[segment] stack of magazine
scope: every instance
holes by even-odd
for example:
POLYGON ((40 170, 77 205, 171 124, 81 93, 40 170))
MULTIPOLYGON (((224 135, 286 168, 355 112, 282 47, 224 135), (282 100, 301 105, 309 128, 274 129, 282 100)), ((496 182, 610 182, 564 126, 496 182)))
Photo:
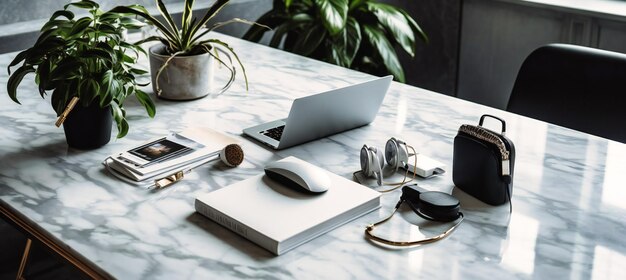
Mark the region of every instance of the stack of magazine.
POLYGON ((103 163, 113 175, 127 182, 139 185, 148 184, 153 184, 160 179, 176 174, 183 174, 200 165, 217 158, 222 148, 229 144, 238 143, 236 139, 219 132, 207 128, 203 129, 195 129, 177 133, 173 132, 166 136, 151 140, 144 143, 108 157, 103 163))

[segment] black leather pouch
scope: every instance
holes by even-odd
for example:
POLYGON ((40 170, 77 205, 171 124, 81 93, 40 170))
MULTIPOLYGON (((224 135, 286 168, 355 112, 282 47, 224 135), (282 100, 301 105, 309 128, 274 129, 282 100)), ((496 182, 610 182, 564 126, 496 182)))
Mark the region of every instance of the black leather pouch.
POLYGON ((512 194, 513 177, 515 156, 515 150, 513 142, 505 136, 506 125, 504 120, 491 115, 483 115, 480 119, 478 126, 470 125, 462 125, 459 129, 458 133, 454 140, 453 165, 453 181, 456 187, 484 202, 491 205, 501 205, 509 201, 512 194), (482 127, 485 117, 490 117, 500 121, 502 125, 502 131, 498 133, 482 127))

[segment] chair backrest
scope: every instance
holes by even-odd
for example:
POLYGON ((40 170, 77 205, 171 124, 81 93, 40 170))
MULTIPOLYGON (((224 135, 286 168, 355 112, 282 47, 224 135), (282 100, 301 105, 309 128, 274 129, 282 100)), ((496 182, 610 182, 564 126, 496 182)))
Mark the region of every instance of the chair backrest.
POLYGON ((507 111, 516 113, 573 129, 626 143, 626 55, 619 53, 578 46, 562 44, 550 44, 539 48, 532 52, 525 60, 520 69, 507 106, 507 111))

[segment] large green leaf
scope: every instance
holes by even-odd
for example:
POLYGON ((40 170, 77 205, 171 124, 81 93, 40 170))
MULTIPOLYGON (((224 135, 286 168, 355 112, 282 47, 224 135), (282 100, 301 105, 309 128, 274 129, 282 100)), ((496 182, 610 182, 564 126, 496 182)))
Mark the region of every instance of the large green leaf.
POLYGON ((311 28, 305 31, 305 34, 300 36, 296 42, 293 48, 293 52, 301 55, 308 56, 316 50, 326 37, 326 29, 320 25, 316 25, 311 28))
MULTIPOLYGON (((269 45, 273 47, 278 47, 285 36, 285 42, 283 46, 283 49, 293 52, 296 47, 297 42, 302 42, 305 38, 303 37, 314 35, 309 33, 311 30, 323 26, 316 25, 313 19, 310 15, 303 13, 298 13, 293 16, 286 22, 282 22, 278 28, 276 28, 269 45), (292 42, 288 40, 293 39, 292 42)), ((280 22, 284 19, 276 19, 280 22)), ((301 49, 301 46, 297 47, 301 49)))
POLYGON ((20 104, 16 96, 17 94, 17 88, 18 86, 21 82, 26 74, 30 73, 35 72, 35 70, 32 66, 28 65, 24 65, 20 67, 9 77, 9 79, 7 83, 7 90, 10 98, 15 102, 19 104, 20 104))
POLYGON ((316 5, 318 6, 321 20, 331 36, 338 34, 344 27, 346 23, 347 18, 348 6, 348 0, 315 0, 316 5))
MULTIPOLYGON (((278 48, 286 33, 292 29, 294 27, 287 23, 285 23, 275 28, 274 33, 270 41, 269 46, 276 48, 278 48)), ((292 50, 290 49, 284 48, 286 49, 290 51, 292 50)))
POLYGON ((55 66, 50 75, 50 80, 67 80, 77 78, 82 78, 80 70, 83 65, 83 63, 74 58, 68 58, 58 63, 56 67, 55 66))
POLYGON ((59 10, 55 12, 54 12, 52 16, 50 17, 49 21, 55 20, 57 18, 61 16, 65 17, 66 19, 71 20, 74 18, 74 14, 71 11, 67 10, 59 10))
POLYGON ((56 37, 48 37, 40 41, 37 41, 32 49, 31 53, 28 55, 32 58, 34 56, 38 54, 44 54, 53 52, 54 50, 59 48, 64 47, 67 42, 63 38, 54 36, 56 37))
POLYGON ((65 9, 66 9, 70 6, 74 6, 79 8, 88 9, 95 9, 99 8, 99 4, 96 3, 96 2, 89 0, 82 0, 78 2, 73 2, 65 5, 64 8, 65 9))
POLYGON ((382 26, 386 28, 403 49, 413 57, 415 54, 415 37, 412 28, 404 15, 395 7, 387 4, 372 2, 367 2, 367 9, 375 15, 382 26))
MULTIPOLYGON (((114 87, 113 83, 115 79, 113 71, 109 69, 109 70, 105 71, 100 79, 100 88, 101 102, 104 99, 103 96, 112 96, 113 87, 114 87)), ((103 104, 101 103, 101 108, 103 104)))
POLYGON ((344 52, 346 60, 345 63, 345 67, 350 67, 360 47, 362 40, 361 29, 359 24, 355 18, 349 16, 346 26, 343 33, 344 47, 344 52))
POLYGON ((52 20, 45 23, 40 30, 40 33, 43 33, 52 29, 57 28, 61 26, 72 26, 72 22, 68 20, 58 19, 54 19, 56 20, 52 20))
POLYGON ((37 71, 37 75, 39 83, 39 91, 41 96, 44 97, 46 88, 47 89, 51 89, 47 86, 50 82, 50 81, 49 77, 51 68, 51 59, 45 60, 42 64, 38 66, 37 71))
POLYGON ((156 111, 155 105, 149 95, 142 91, 138 89, 135 90, 135 95, 138 100, 145 108, 149 116, 152 118, 156 115, 156 111))
POLYGON ((26 59, 32 49, 33 48, 29 48, 17 54, 15 58, 11 62, 8 66, 7 69, 9 76, 11 73, 11 72, 10 68, 18 64, 22 61, 26 59))
POLYGON ((58 30, 58 28, 55 28, 51 29, 41 32, 34 45, 36 46, 41 44, 43 42, 52 38, 60 38, 57 36, 58 30))
POLYGON ((409 14, 405 11, 400 9, 399 11, 403 14, 409 23, 412 29, 414 34, 418 35, 424 42, 428 43, 429 41, 428 37, 422 29, 409 14))
POLYGON ((51 103, 53 108, 57 114, 57 116, 61 115, 64 110, 65 110, 66 104, 68 100, 70 90, 68 89, 69 85, 65 83, 63 83, 55 89, 54 90, 51 97, 51 103))
POLYGON ((89 78, 86 79, 82 79, 80 83, 79 84, 79 90, 78 92, 81 104, 86 107, 87 106, 98 96, 100 89, 99 83, 94 80, 89 78))
POLYGON ((397 80, 404 83, 405 82, 405 78, 403 70, 396 53, 393 47, 379 27, 370 25, 362 25, 363 31, 364 36, 377 54, 382 60, 386 68, 395 78, 397 80))
POLYGON ((83 58, 93 58, 102 59, 110 63, 113 63, 113 59, 114 59, 113 55, 105 50, 101 49, 94 48, 92 49, 87 49, 83 51, 79 52, 79 56, 83 58))
POLYGON ((142 21, 132 18, 127 17, 123 17, 121 18, 120 19, 120 25, 125 28, 129 30, 138 29, 147 25, 142 21))
POLYGON ((368 0, 351 0, 349 1, 350 3, 349 8, 349 12, 354 10, 360 8, 362 4, 363 4, 367 1, 370 1, 368 0))
POLYGON ((117 138, 121 138, 123 137, 128 133, 129 127, 128 123, 125 117, 125 110, 119 106, 117 102, 112 102, 111 104, 111 108, 114 120, 116 121, 118 131, 117 138))
POLYGON ((99 22, 103 22, 112 23, 121 18, 126 18, 125 15, 125 14, 116 13, 110 11, 103 13, 99 18, 99 22))
POLYGON ((83 17, 75 22, 73 25, 69 35, 70 38, 74 36, 79 37, 87 28, 93 21, 91 18, 87 17, 83 17))

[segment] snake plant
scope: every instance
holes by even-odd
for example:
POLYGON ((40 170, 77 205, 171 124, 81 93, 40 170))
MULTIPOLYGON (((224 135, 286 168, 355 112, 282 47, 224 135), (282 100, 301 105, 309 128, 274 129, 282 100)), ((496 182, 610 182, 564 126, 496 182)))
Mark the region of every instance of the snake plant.
POLYGON ((143 18, 160 32, 160 35, 152 36, 138 42, 137 44, 153 41, 158 41, 165 45, 167 53, 170 57, 158 71, 157 78, 168 64, 171 59, 177 56, 188 56, 198 54, 208 53, 212 56, 229 70, 231 74, 229 84, 235 79, 235 69, 230 62, 228 63, 213 50, 215 46, 220 46, 225 48, 234 57, 241 68, 245 79, 246 89, 248 88, 248 81, 245 69, 239 58, 232 47, 226 43, 218 39, 204 37, 211 31, 226 24, 237 22, 255 24, 243 19, 235 18, 225 22, 216 23, 210 27, 206 26, 209 20, 216 16, 219 12, 230 0, 217 0, 199 20, 192 16, 194 0, 185 0, 181 24, 177 25, 162 0, 156 0, 156 5, 164 20, 160 20, 151 15, 143 6, 138 5, 124 6, 120 6, 113 9, 116 12, 133 14, 143 18))

